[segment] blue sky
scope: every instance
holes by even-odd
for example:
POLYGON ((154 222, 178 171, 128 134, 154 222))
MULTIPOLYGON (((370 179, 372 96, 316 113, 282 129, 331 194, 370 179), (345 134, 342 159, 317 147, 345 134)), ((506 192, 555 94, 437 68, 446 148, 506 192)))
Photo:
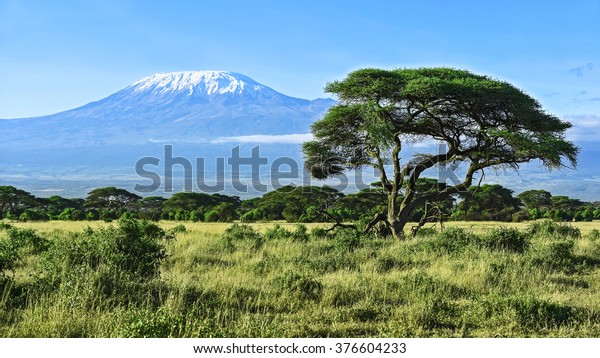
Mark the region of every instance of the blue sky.
POLYGON ((305 0, 301 1, 220 1, 36 0, 0 0, 0 118, 19 118, 50 114, 74 108, 105 97, 152 73, 188 70, 228 70, 242 73, 287 95, 310 99, 329 96, 321 91, 327 82, 343 78, 348 72, 365 67, 387 68, 445 66, 466 69, 510 82, 537 98, 548 111, 572 122, 575 126, 567 135, 584 149, 577 172, 558 173, 550 180, 544 171, 516 178, 512 176, 500 177, 508 187, 546 185, 551 192, 596 200, 600 194, 599 148, 600 124, 600 1, 583 0, 575 1, 400 1, 305 0))
POLYGON ((309 99, 326 96, 322 90, 325 82, 341 78, 350 71, 363 67, 393 68, 423 66, 449 66, 467 69, 509 81, 539 99, 550 112, 584 124, 573 136, 585 137, 600 119, 600 23, 600 1, 592 1, 364 1, 59 1, 0 0, 0 118, 14 118, 49 114, 76 107, 104 97, 149 74, 168 71, 214 69, 240 72, 285 94, 309 99))

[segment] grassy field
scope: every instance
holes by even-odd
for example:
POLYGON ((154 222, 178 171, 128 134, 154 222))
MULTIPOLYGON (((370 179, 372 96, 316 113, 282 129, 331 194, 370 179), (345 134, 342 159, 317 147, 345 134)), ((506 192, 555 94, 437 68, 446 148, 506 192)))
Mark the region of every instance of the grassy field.
POLYGON ((600 235, 593 229, 600 229, 600 223, 574 223, 570 226, 546 223, 530 224, 464 223, 449 223, 443 234, 427 231, 417 238, 399 241, 357 236, 350 230, 339 230, 326 236, 319 230, 324 224, 297 225, 265 223, 230 228, 232 224, 161 222, 161 226, 174 235, 174 239, 153 241, 146 226, 125 227, 97 222, 48 222, 44 223, 14 223, 15 227, 36 230, 37 238, 28 231, 5 228, 0 234, 3 243, 26 236, 32 244, 19 247, 19 260, 0 277, 0 337, 417 337, 600 337, 600 235), (160 265, 140 265, 139 257, 154 257, 160 265), (167 257, 153 256, 158 248, 161 244, 166 249, 167 257), (132 242, 147 250, 131 249, 132 242))
MULTIPOLYGON (((47 222, 20 222, 12 223, 15 227, 30 228, 43 232, 49 232, 57 230, 74 232, 82 230, 87 227, 96 228, 112 225, 102 221, 49 221, 47 222)), ((522 229, 526 229, 529 224, 528 222, 509 223, 488 221, 451 221, 444 224, 448 228, 454 227, 461 228, 479 233, 492 229, 500 227, 504 227, 522 229)), ((232 224, 226 223, 183 222, 185 227, 190 231, 209 234, 221 234, 232 224)), ((595 221, 591 222, 575 222, 568 224, 579 229, 582 235, 586 235, 591 231, 595 229, 600 231, 600 221, 595 221)), ((284 222, 256 223, 247 224, 262 232, 276 224, 289 230, 294 228, 296 224, 284 222)), ((161 221, 160 226, 166 229, 182 224, 182 222, 173 221, 161 221)), ((306 226, 310 229, 317 227, 327 228, 331 224, 323 223, 307 223, 306 226)), ((416 223, 407 223, 407 231, 412 225, 416 225, 416 223)), ((432 224, 425 227, 432 227, 432 224)))

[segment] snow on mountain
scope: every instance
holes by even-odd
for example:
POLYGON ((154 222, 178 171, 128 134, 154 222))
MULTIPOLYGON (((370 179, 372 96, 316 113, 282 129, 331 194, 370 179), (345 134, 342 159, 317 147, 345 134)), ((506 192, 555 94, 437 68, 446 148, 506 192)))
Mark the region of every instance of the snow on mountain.
POLYGON ((158 73, 144 78, 105 98, 68 111, 41 117, 11 120, 0 120, 0 126, 4 139, 0 147, 53 148, 94 147, 110 145, 132 145, 156 142, 210 142, 219 137, 296 134, 310 132, 310 124, 321 117, 335 101, 328 99, 307 100, 284 95, 239 73, 220 71, 190 71, 186 72, 158 73))
POLYGON ((251 94, 260 93, 269 97, 280 94, 275 91, 267 87, 256 82, 250 78, 241 74, 237 73, 221 71, 189 71, 185 72, 159 73, 144 78, 131 85, 128 89, 132 90, 136 93, 144 93, 149 92, 153 94, 166 95, 174 93, 184 93, 190 96, 197 94, 211 95, 220 94, 251 94))
POLYGON ((0 120, 0 154, 0 184, 17 186, 41 195, 49 188, 62 188, 64 195, 83 197, 93 188, 114 185, 129 188, 142 179, 135 174, 135 164, 141 158, 148 157, 161 158, 161 165, 165 163, 166 145, 172 145, 173 155, 186 158, 196 164, 196 158, 204 158, 207 172, 214 172, 217 158, 227 158, 232 155, 232 147, 241 146, 241 156, 249 156, 252 148, 259 144, 261 156, 272 158, 283 156, 295 158, 301 163, 300 138, 309 138, 310 125, 321 117, 336 102, 331 99, 309 100, 287 96, 240 73, 217 71, 159 73, 146 77, 107 97, 71 110, 40 117, 5 120, 0 120))

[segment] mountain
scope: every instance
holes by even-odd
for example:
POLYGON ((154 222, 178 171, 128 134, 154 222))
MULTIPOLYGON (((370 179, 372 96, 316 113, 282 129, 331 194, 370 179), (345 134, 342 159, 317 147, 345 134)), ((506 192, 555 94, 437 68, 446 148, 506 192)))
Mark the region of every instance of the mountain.
MULTIPOLYGON (((300 179, 290 181, 296 184, 310 184, 308 175, 302 172, 302 156, 299 143, 307 138, 311 124, 322 116, 336 102, 331 99, 308 100, 287 96, 238 73, 218 71, 155 73, 105 98, 65 112, 34 118, 0 120, 0 185, 13 185, 39 196, 59 195, 69 197, 85 197, 91 189, 106 186, 118 186, 132 190, 135 184, 148 185, 148 177, 140 176, 137 165, 142 158, 152 157, 157 165, 149 165, 143 168, 159 175, 164 185, 171 162, 167 155, 188 159, 193 172, 184 175, 193 179, 193 189, 198 190, 198 178, 203 174, 207 182, 223 180, 226 184, 225 193, 246 197, 259 195, 265 192, 232 190, 232 167, 229 160, 237 149, 241 158, 250 158, 258 145, 261 158, 259 172, 253 174, 247 159, 240 169, 240 176, 245 183, 254 183, 257 173, 261 181, 273 187, 273 168, 292 172, 298 167, 300 179), (226 174, 220 179, 218 175, 219 161, 224 164, 226 174), (204 168, 198 165, 201 158, 204 168), (166 145, 173 145, 168 151, 166 145)), ((600 199, 598 165, 599 151, 593 144, 583 148, 577 171, 546 172, 536 163, 523 166, 519 173, 487 173, 485 182, 497 182, 518 192, 531 189, 545 189, 556 195, 565 195, 591 201, 600 199)), ((182 164, 173 166, 174 191, 181 191, 184 185, 182 164)), ((360 180, 364 185, 376 180, 377 175, 366 170, 360 180)), ((349 176, 350 184, 340 180, 339 190, 351 189, 358 182, 349 176)), ((170 195, 163 187, 154 193, 139 193, 145 195, 170 195)))
MULTIPOLYGON (((152 157, 160 160, 161 167, 150 168, 164 176, 167 151, 166 145, 172 145, 173 156, 185 158, 194 165, 194 169, 214 174, 218 158, 231 158, 234 148, 240 146, 240 157, 250 157, 254 147, 260 144, 260 156, 272 160, 278 157, 292 158, 301 166, 300 142, 310 131, 310 125, 319 118, 336 102, 331 99, 308 100, 287 96, 238 73, 219 71, 158 73, 144 78, 105 98, 71 110, 41 117, 5 120, 0 120, 0 185, 14 185, 40 196, 57 195, 83 197, 93 188, 116 185, 130 189, 145 179, 136 174, 136 165, 141 158, 152 157), (204 158, 205 167, 200 169, 196 168, 197 158, 204 158)), ((268 175, 269 166, 262 166, 260 175, 268 175)), ((174 172, 173 176, 181 178, 183 173, 174 172)), ((242 176, 250 173, 244 166, 242 176)), ((235 193, 243 197, 248 193, 235 193)))
POLYGON ((220 71, 158 73, 142 79, 123 89, 105 98, 68 111, 42 117, 7 120, 0 120, 0 131, 4 134, 0 148, 78 148, 90 148, 111 145, 140 145, 157 142, 182 143, 210 142, 219 137, 241 136, 261 134, 272 135, 306 133, 310 131, 310 124, 320 117, 335 101, 331 99, 308 100, 286 96, 242 74, 220 71))

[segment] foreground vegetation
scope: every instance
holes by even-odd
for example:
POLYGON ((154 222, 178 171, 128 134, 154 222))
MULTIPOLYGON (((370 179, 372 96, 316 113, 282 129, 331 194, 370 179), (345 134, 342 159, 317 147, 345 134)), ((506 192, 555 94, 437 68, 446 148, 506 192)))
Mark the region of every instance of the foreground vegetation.
POLYGON ((441 233, 424 227, 415 238, 401 241, 362 236, 350 229, 339 229, 326 233, 323 226, 260 224, 253 227, 242 224, 180 224, 172 222, 160 225, 131 219, 123 219, 113 224, 95 222, 93 229, 84 225, 58 228, 52 223, 21 223, 19 228, 3 222, 0 232, 0 336, 7 337, 387 337, 516 337, 529 336, 600 337, 600 232, 587 223, 583 235, 577 227, 539 220, 520 229, 495 226, 487 229, 449 227, 441 233))

